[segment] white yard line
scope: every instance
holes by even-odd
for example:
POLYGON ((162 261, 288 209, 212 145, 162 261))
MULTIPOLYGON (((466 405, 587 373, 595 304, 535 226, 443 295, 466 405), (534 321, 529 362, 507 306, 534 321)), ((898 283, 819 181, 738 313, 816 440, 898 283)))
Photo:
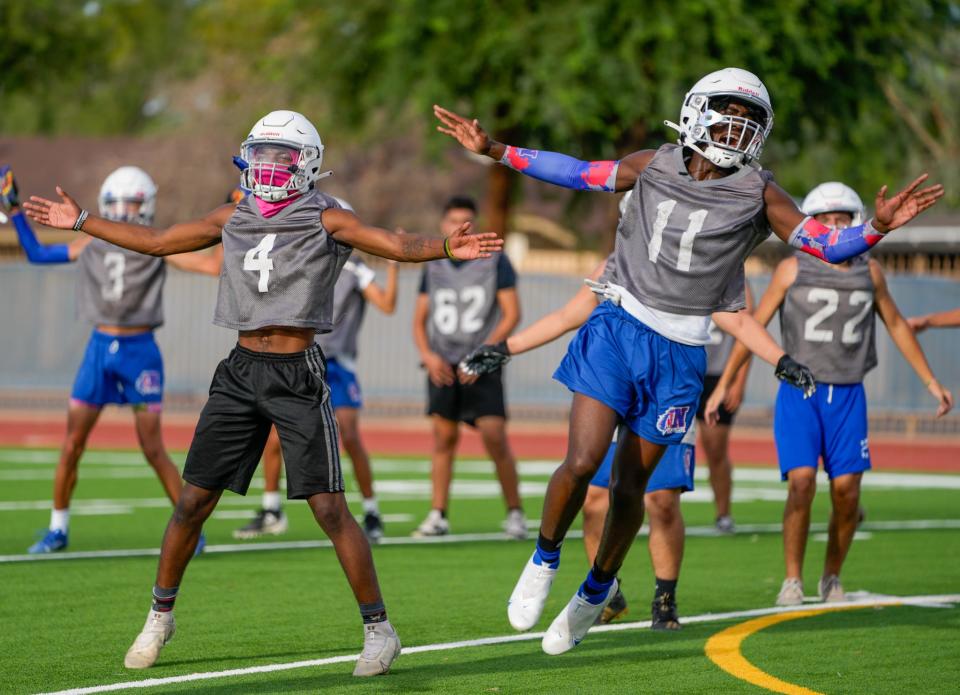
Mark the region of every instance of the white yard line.
MULTIPOLYGON (((282 671, 352 662, 356 660, 357 655, 353 654, 320 659, 281 663, 217 671, 193 673, 162 678, 154 678, 58 691, 45 695, 83 695, 131 689, 142 689, 174 684, 282 671)), ((944 607, 960 601, 960 594, 912 596, 903 597, 866 595, 857 600, 828 604, 821 603, 787 607, 772 607, 722 613, 710 613, 683 618, 685 624, 716 622, 788 612, 798 612, 822 610, 826 604, 833 609, 849 607, 912 605, 926 607, 944 607)), ((513 634, 478 639, 439 643, 403 648, 402 655, 406 655, 494 645, 542 639, 544 632, 513 634)), ((597 626, 592 628, 591 632, 615 632, 648 628, 650 620, 597 626)))
MULTIPOLYGON (((10 555, 0 555, 0 564, 72 560, 158 556, 160 548, 156 548, 62 552, 39 555, 20 554, 10 555)), ((210 554, 328 548, 332 547, 331 541, 324 539, 313 540, 237 543, 207 545, 204 552, 210 554)), ((518 542, 500 533, 454 534, 439 537, 417 538, 402 536, 385 536, 378 544, 384 546, 400 546, 484 542, 518 542)), ((861 528, 861 532, 960 529, 960 519, 916 520, 866 522, 861 528)), ((765 524, 737 524, 737 535, 777 534, 782 531, 779 523, 765 524)), ((686 528, 686 535, 693 537, 713 537, 724 536, 712 526, 692 526, 686 528)), ((827 525, 823 523, 813 523, 810 530, 814 533, 826 531, 827 525)), ((582 538, 582 531, 574 530, 567 533, 567 538, 582 538)), ((648 535, 649 529, 645 525, 638 535, 648 535)))

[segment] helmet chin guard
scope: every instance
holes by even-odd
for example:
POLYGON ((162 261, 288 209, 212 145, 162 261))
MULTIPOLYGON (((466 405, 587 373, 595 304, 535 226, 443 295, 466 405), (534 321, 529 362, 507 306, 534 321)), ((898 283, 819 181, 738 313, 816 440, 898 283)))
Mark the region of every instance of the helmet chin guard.
POLYGON ((750 72, 737 68, 725 68, 702 77, 686 95, 680 113, 680 124, 664 121, 665 125, 679 132, 678 143, 697 152, 716 165, 722 168, 740 167, 749 164, 757 165, 765 141, 773 127, 773 112, 768 93, 762 82, 750 72), (757 113, 754 118, 721 113, 722 106, 719 102, 734 99, 748 105, 757 113))
POLYGON ((332 174, 332 171, 320 172, 324 147, 316 129, 308 119, 297 112, 282 110, 269 113, 255 124, 241 147, 241 158, 248 164, 241 174, 241 186, 251 191, 253 195, 267 202, 279 202, 308 191, 316 181, 332 174), (280 161, 263 156, 264 152, 289 150, 289 161, 280 161))

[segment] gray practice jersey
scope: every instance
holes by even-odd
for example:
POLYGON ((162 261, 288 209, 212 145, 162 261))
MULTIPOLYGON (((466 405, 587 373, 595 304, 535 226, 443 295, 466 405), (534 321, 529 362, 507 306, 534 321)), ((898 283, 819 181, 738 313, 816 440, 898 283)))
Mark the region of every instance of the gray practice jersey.
POLYGON ((353 256, 346 262, 334 288, 334 326, 332 332, 316 337, 326 358, 345 358, 352 360, 356 358, 358 334, 365 314, 366 300, 362 293, 375 277, 374 271, 357 256, 353 256))
POLYGON ((100 239, 94 239, 83 249, 78 258, 77 310, 79 317, 96 325, 125 326, 148 326, 154 328, 162 325, 164 319, 162 301, 163 288, 166 275, 166 265, 163 259, 129 250, 100 239))
POLYGON ((618 228, 613 257, 617 282, 648 308, 689 316, 706 316, 715 311, 735 311, 745 307, 743 262, 753 249, 770 234, 765 214, 763 192, 773 174, 747 166, 724 178, 696 182, 687 172, 681 146, 670 144, 660 147, 637 181, 618 228))
POLYGON ((452 364, 457 363, 472 350, 482 344, 499 320, 501 314, 497 300, 497 291, 506 287, 502 280, 507 267, 511 278, 513 273, 505 254, 496 254, 492 257, 457 263, 445 259, 425 264, 421 292, 429 295, 428 335, 430 348, 452 364))
POLYGON ((706 375, 718 376, 722 374, 735 342, 734 338, 730 335, 717 327, 715 323, 711 320, 709 331, 710 340, 705 346, 707 358, 707 366, 706 375))
POLYGON ((333 197, 314 190, 306 193, 270 218, 263 218, 252 195, 239 202, 236 210, 222 230, 223 259, 214 324, 238 330, 253 330, 269 326, 313 328, 317 333, 329 332, 333 325, 333 299, 335 282, 353 249, 336 241, 322 225, 321 214, 324 209, 341 207, 333 197))
POLYGON ((877 364, 875 341, 874 285, 869 270, 869 258, 864 255, 853 258, 847 271, 835 268, 804 253, 797 252, 798 271, 796 279, 787 291, 780 309, 780 318, 784 349, 796 360, 810 368, 818 382, 834 384, 851 384, 861 382, 867 372, 877 364))

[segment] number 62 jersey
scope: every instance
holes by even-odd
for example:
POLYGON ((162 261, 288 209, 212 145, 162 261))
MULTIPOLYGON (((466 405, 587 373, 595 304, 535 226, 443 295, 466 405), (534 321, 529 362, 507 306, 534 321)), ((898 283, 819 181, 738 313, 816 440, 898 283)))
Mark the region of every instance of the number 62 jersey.
POLYGON ((780 320, 784 349, 795 359, 810 368, 818 382, 833 384, 853 384, 862 382, 864 377, 877 363, 875 343, 875 290, 869 268, 869 258, 864 255, 853 258, 846 267, 834 267, 798 250, 795 255, 798 263, 796 279, 788 289, 780 309, 780 320))
POLYGON ((214 320, 215 325, 243 331, 273 326, 312 328, 318 333, 329 333, 333 326, 333 299, 336 280, 352 251, 351 247, 337 242, 322 225, 322 211, 328 208, 341 208, 340 204, 331 196, 312 190, 298 198, 271 217, 264 218, 251 195, 241 201, 222 231, 223 261, 214 320))

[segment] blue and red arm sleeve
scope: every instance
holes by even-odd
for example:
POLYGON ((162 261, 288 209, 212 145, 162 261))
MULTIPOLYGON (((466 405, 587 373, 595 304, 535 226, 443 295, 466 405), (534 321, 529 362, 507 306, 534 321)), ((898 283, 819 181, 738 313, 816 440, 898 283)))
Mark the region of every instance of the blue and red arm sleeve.
POLYGON ((500 162, 506 166, 530 177, 570 189, 614 192, 619 160, 593 161, 588 162, 558 153, 507 146, 500 162))
POLYGON ((11 216, 20 243, 29 261, 35 264, 58 264, 70 262, 68 245, 64 244, 48 245, 43 245, 39 243, 23 212, 18 211, 11 216))
POLYGON ((806 217, 791 234, 788 241, 789 244, 815 257, 833 264, 842 263, 869 250, 885 236, 873 228, 871 219, 863 224, 842 229, 828 227, 810 217, 806 217))

